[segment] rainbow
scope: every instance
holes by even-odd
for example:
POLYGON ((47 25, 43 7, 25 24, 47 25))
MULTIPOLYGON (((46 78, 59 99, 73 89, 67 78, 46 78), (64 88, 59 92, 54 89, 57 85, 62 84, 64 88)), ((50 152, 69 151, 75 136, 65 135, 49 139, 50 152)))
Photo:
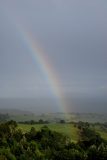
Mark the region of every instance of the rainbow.
POLYGON ((42 72, 51 89, 51 90, 55 97, 58 105, 59 111, 66 113, 67 113, 67 101, 66 103, 65 97, 63 93, 62 86, 61 88, 60 82, 58 76, 54 70, 51 64, 50 63, 49 57, 46 56, 45 51, 41 48, 43 47, 38 47, 40 46, 33 37, 31 33, 26 30, 26 26, 25 28, 22 24, 24 23, 20 23, 20 21, 18 17, 13 14, 8 14, 7 17, 13 19, 13 21, 17 31, 18 31, 20 36, 22 40, 25 44, 29 50, 30 55, 32 58, 32 60, 36 62, 36 66, 38 62, 38 65, 42 72))
POLYGON ((20 31, 21 29, 20 33, 23 38, 24 38, 24 42, 25 42, 30 52, 30 54, 32 57, 33 61, 35 61, 37 65, 38 62, 39 67, 41 70, 44 76, 50 87, 52 92, 56 98, 59 110, 59 111, 66 112, 67 112, 66 110, 67 104, 65 100, 64 96, 60 83, 58 76, 54 70, 51 64, 50 63, 49 57, 47 57, 44 51, 38 44, 31 34, 32 33, 30 33, 26 31, 25 32, 25 27, 23 30, 21 26, 20 31))

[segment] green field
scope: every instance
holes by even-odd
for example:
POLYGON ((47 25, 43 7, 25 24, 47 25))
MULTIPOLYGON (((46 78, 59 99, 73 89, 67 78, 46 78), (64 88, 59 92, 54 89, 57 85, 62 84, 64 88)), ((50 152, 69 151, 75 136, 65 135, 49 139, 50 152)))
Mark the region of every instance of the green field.
POLYGON ((101 135, 101 137, 105 139, 106 141, 107 139, 107 129, 105 129, 98 125, 95 126, 95 131, 101 135))
MULTIPOLYGON (((75 126, 74 128, 73 124, 47 124, 48 127, 52 130, 56 131, 65 135, 71 138, 71 140, 75 142, 78 141, 79 137, 79 131, 75 126)), ((31 125, 23 124, 19 124, 19 128, 23 130, 23 132, 29 131, 31 128, 31 127, 35 127, 36 130, 40 130, 44 125, 45 124, 39 124, 31 125)))
MULTIPOLYGON (((47 124, 48 127, 52 130, 56 131, 65 135, 71 138, 71 141, 76 142, 78 141, 80 137, 79 136, 79 129, 73 126, 75 125, 71 124, 57 124, 53 123, 51 124, 47 124)), ((34 127, 37 131, 41 129, 44 125, 45 124, 37 124, 33 125, 25 124, 19 124, 19 128, 23 130, 23 132, 30 131, 31 127, 34 127)), ((96 125, 94 128, 96 132, 100 134, 102 138, 106 139, 107 141, 107 130, 103 130, 100 126, 96 125)))

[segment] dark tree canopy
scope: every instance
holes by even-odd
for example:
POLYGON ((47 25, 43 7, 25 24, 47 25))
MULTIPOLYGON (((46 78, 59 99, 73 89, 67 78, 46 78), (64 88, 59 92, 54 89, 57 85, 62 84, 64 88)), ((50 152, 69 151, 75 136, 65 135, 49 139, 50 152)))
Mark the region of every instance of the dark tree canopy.
POLYGON ((42 127, 40 131, 37 131, 33 126, 29 132, 23 133, 22 130, 18 129, 17 127, 17 123, 14 121, 8 121, 10 122, 2 123, 0 125, 0 160, 52 160, 107 160, 107 142, 100 137, 95 131, 91 129, 88 123, 84 123, 80 122, 79 123, 75 125, 80 128, 81 139, 76 143, 71 142, 71 139, 61 134, 51 130, 45 125, 42 127))

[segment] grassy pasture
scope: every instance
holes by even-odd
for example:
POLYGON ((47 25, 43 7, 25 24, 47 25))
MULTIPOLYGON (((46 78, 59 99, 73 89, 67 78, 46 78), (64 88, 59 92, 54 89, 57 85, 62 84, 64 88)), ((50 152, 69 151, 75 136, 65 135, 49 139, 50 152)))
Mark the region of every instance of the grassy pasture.
MULTIPOLYGON (((71 138, 71 141, 75 142, 79 140, 80 136, 79 133, 79 129, 73 126, 75 125, 71 124, 65 124, 51 123, 52 124, 47 124, 48 127, 52 130, 56 131, 65 135, 71 138)), ((23 132, 30 131, 31 127, 34 127, 37 131, 41 129, 44 125, 45 124, 37 124, 33 125, 25 124, 20 124, 18 125, 20 129, 22 129, 23 132)), ((94 127, 95 131, 101 135, 101 137, 105 139, 106 141, 107 139, 107 130, 104 130, 100 127, 102 126, 97 125, 95 126, 94 127)))
POLYGON ((105 138, 103 139, 107 140, 107 129, 105 128, 100 127, 102 126, 96 125, 94 128, 96 132, 100 134, 102 138, 105 138))
MULTIPOLYGON (((65 135, 71 138, 72 141, 76 142, 79 138, 79 131, 75 126, 74 128, 73 124, 57 124, 53 123, 51 124, 47 124, 48 127, 52 130, 56 131, 65 135)), ((39 124, 31 125, 23 124, 19 124, 19 128, 23 130, 23 132, 29 131, 31 128, 31 127, 35 127, 36 130, 40 130, 43 125, 44 127, 44 124, 39 124)))

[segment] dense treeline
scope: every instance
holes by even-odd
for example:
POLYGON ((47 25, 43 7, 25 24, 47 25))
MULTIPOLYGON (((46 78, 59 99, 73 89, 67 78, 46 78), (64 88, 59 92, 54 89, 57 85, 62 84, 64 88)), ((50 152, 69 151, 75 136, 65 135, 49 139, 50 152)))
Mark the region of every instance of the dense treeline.
POLYGON ((25 133, 24 133, 19 129, 17 127, 17 123, 14 121, 8 121, 10 122, 2 123, 0 125, 0 160, 107 160, 107 142, 98 135, 95 131, 91 129, 88 123, 79 122, 76 127, 78 127, 80 130, 81 139, 76 143, 72 143, 71 141, 72 140, 67 137, 61 134, 54 131, 52 131, 46 126, 42 127, 40 131, 36 131, 36 129, 32 127, 30 131, 25 133))
POLYGON ((32 125, 37 124, 48 124, 49 122, 50 121, 40 119, 39 121, 29 120, 31 121, 21 121, 18 123, 23 124, 28 124, 32 125))

